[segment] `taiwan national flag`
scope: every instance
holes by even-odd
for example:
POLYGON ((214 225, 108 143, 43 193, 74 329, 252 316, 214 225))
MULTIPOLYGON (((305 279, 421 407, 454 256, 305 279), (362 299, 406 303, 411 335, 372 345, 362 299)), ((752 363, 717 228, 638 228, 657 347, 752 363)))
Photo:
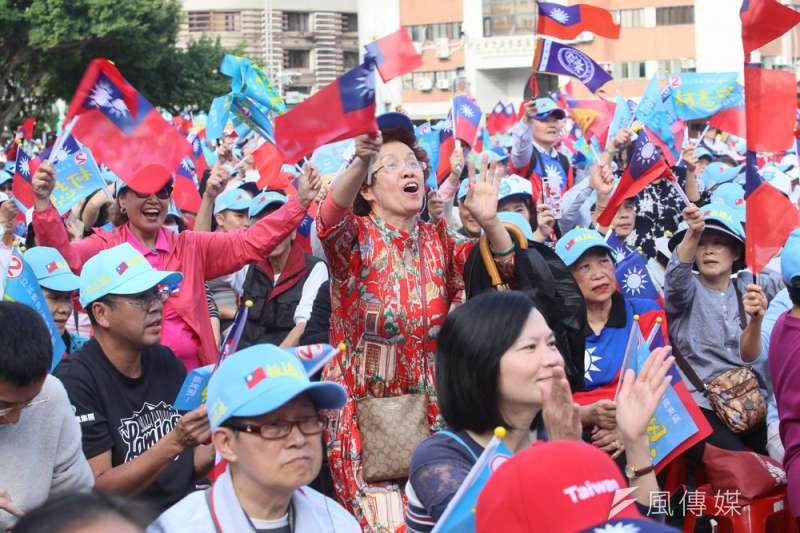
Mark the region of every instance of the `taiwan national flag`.
MULTIPOLYGON (((652 419, 648 422, 647 431, 649 448, 657 473, 661 471, 670 461, 711 434, 710 426, 686 387, 677 369, 674 364, 668 373, 672 380, 657 407, 652 419)), ((638 374, 651 352, 638 322, 633 324, 634 331, 625 366, 623 370, 632 369, 638 374)))
POLYGON ((537 41, 532 68, 534 72, 544 72, 553 74, 570 76, 579 80, 593 93, 597 93, 605 84, 613 79, 604 69, 585 53, 575 48, 555 42, 549 39, 541 39, 537 41))
POLYGON ((271 185, 279 176, 283 162, 280 154, 275 146, 269 142, 265 142, 252 153, 255 168, 259 173, 258 187, 263 190, 271 185))
POLYGON ((203 179, 205 172, 208 168, 208 164, 204 155, 203 146, 202 147, 204 141, 199 134, 192 134, 188 139, 192 147, 192 161, 194 165, 196 177, 200 181, 203 179))
POLYGON ((794 131, 797 85, 793 73, 762 68, 756 65, 745 65, 744 73, 745 81, 745 99, 747 134, 747 149, 752 151, 773 152, 780 152, 788 149, 794 145, 794 131))
POLYGON ((32 187, 32 176, 35 171, 35 164, 34 160, 23 148, 19 147, 17 151, 13 179, 12 190, 14 197, 18 204, 22 204, 25 208, 30 209, 33 205, 35 198, 32 187))
POLYGON ((177 208, 194 213, 198 213, 201 202, 201 198, 198 189, 198 185, 194 167, 190 158, 186 157, 176 169, 173 192, 173 199, 177 208))
POLYGON ((608 227, 613 219, 616 212, 623 201, 636 195, 652 182, 666 174, 671 175, 668 167, 656 145, 651 141, 646 131, 642 130, 634 144, 630 162, 614 192, 609 200, 608 204, 597 220, 598 225, 608 227))
POLYGON ((450 157, 455 149, 455 139, 453 130, 452 111, 439 131, 439 155, 436 173, 438 183, 440 184, 447 178, 451 171, 450 161, 450 157))
POLYGON ((619 39, 620 31, 620 24, 615 23, 610 12, 602 8, 586 4, 577 4, 569 6, 554 3, 538 1, 539 13, 537 28, 537 33, 554 37, 563 40, 573 40, 581 33, 585 31, 591 32, 597 35, 611 39, 619 39))
POLYGON ((660 296, 650 276, 645 262, 641 254, 638 251, 634 250, 616 263, 615 272, 620 291, 625 297, 642 298, 646 299, 657 300, 660 296))
POLYGON ((108 59, 96 59, 91 62, 80 83, 70 105, 65 122, 70 122, 75 116, 79 118, 72 131, 72 135, 82 144, 90 149, 98 162, 106 165, 133 190, 146 194, 153 193, 161 189, 184 158, 191 154, 191 145, 176 129, 170 126, 157 110, 133 87, 127 82, 113 64, 108 59))
POLYGON ((387 82, 396 77, 410 72, 422 66, 423 62, 422 57, 417 51, 406 29, 402 28, 380 39, 370 43, 365 46, 368 56, 374 58, 377 69, 383 81, 387 82))
POLYGON ((743 138, 747 137, 745 110, 745 105, 743 100, 738 106, 728 108, 718 112, 709 119, 708 123, 710 127, 715 128, 736 136, 743 138))
POLYGON ((453 133, 456 139, 464 140, 471 148, 475 143, 477 136, 482 114, 481 109, 474 100, 465 95, 461 95, 453 99, 452 106, 454 121, 453 133))
POLYGON ((791 29, 800 22, 800 14, 795 10, 783 5, 776 0, 743 0, 740 12, 742 27, 742 39, 745 56, 745 61, 748 61, 748 56, 751 52, 776 39, 791 29))
POLYGON ((755 152, 747 151, 746 158, 745 205, 746 209, 746 265, 756 275, 761 272, 770 260, 778 253, 792 231, 800 225, 800 216, 797 209, 788 198, 760 176, 755 152))
POLYGON ((323 88, 314 95, 291 110, 275 119, 275 135, 276 145, 285 163, 294 164, 320 146, 359 135, 376 132, 378 128, 375 118, 375 87, 374 66, 368 62, 350 70, 337 80, 323 88))

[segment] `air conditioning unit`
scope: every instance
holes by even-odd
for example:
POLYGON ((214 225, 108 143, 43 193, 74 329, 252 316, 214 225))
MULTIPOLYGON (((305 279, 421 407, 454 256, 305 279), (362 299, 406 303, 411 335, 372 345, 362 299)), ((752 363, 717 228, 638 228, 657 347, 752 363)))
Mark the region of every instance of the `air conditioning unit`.
POLYGON ((436 81, 436 88, 442 90, 447 91, 451 90, 451 81, 448 79, 440 79, 436 81))
POLYGON ((416 90, 423 91, 431 91, 433 87, 433 81, 429 78, 418 78, 414 84, 416 90))
POLYGON ((448 59, 451 53, 449 39, 445 37, 446 38, 437 38, 435 42, 436 52, 437 58, 442 59, 448 59))

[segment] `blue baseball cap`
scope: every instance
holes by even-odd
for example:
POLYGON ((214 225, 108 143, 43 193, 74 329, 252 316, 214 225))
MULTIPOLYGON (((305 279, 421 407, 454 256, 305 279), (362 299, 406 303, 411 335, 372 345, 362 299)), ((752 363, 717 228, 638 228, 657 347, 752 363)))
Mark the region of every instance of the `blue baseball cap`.
POLYGON ((535 99, 537 113, 535 114, 533 118, 538 121, 542 121, 546 120, 552 116, 554 116, 560 120, 566 118, 566 112, 558 106, 552 98, 544 97, 535 99))
POLYGON ((533 194, 531 182, 515 174, 502 179, 499 187, 498 196, 498 203, 516 198, 525 199, 529 201, 533 199, 533 194))
POLYGON ((288 202, 288 198, 283 194, 273 191, 266 191, 253 198, 249 205, 249 215, 251 218, 256 216, 264 210, 268 206, 274 204, 283 205, 288 202))
POLYGON ((781 268, 783 279, 787 286, 800 286, 800 279, 793 281, 796 278, 800 277, 800 227, 791 232, 787 240, 781 253, 781 268))
POLYGON ((501 162, 507 160, 509 157, 509 152, 503 147, 499 146, 495 146, 488 151, 494 155, 494 159, 501 162))
POLYGON ((232 417, 250 417, 259 416, 276 410, 301 394, 309 393, 317 409, 337 409, 343 406, 347 400, 347 393, 343 387, 333 382, 311 382, 301 362, 295 355, 271 344, 260 344, 246 348, 227 357, 219 366, 210 379, 207 389, 207 402, 210 427, 215 430, 232 417))
POLYGON ((576 228, 571 230, 561 237, 556 243, 555 252, 568 268, 575 263, 588 251, 594 248, 598 248, 606 250, 611 258, 615 261, 615 255, 613 250, 598 231, 582 228, 576 228))
POLYGON ((394 128, 404 129, 415 136, 415 132, 413 123, 409 117, 403 113, 397 112, 389 112, 378 116, 376 120, 380 130, 394 128))
POLYGON ((711 203, 722 203, 730 207, 741 214, 744 214, 745 202, 744 198, 745 192, 742 186, 734 183, 724 183, 715 188, 715 189, 711 196, 711 203))
POLYGON ((739 174, 743 168, 743 165, 732 167, 720 162, 712 162, 704 170, 702 174, 702 180, 707 187, 710 188, 721 183, 732 182, 739 174))
POLYGON ((144 292, 158 285, 177 286, 183 279, 183 274, 179 272, 161 271, 154 270, 141 253, 128 243, 124 243, 102 251, 92 257, 84 264, 80 277, 80 304, 85 308, 91 303, 109 294, 129 295, 144 292))
POLYGON ((713 161, 713 156, 710 150, 703 146, 697 146, 695 152, 698 159, 702 158, 706 158, 710 160, 708 161, 713 161))
POLYGON ((235 188, 226 191, 217 197, 214 204, 213 214, 215 215, 225 210, 240 211, 245 211, 250 209, 252 198, 248 192, 240 188, 235 188))
POLYGON ((515 212, 499 212, 497 215, 500 221, 504 224, 512 224, 520 229, 528 241, 533 241, 534 237, 530 222, 526 220, 522 214, 515 212))
POLYGON ((3 184, 11 180, 13 180, 13 174, 4 170, 0 170, 0 184, 3 184))
POLYGON ((41 287, 60 292, 71 292, 79 289, 79 278, 70 269, 65 259, 55 248, 43 246, 36 246, 25 251, 23 255, 25 260, 31 267, 35 276, 41 287))
MULTIPOLYGON (((743 224, 744 220, 741 213, 734 208, 722 202, 715 202, 700 207, 703 214, 706 225, 705 230, 712 230, 725 235, 743 245, 745 241, 745 234, 743 224)), ((670 251, 674 250, 681 241, 688 228, 687 222, 681 222, 677 230, 670 239, 669 244, 670 251)), ((741 260, 734 265, 734 271, 737 271, 737 266, 743 269, 743 265, 738 265, 741 260)))

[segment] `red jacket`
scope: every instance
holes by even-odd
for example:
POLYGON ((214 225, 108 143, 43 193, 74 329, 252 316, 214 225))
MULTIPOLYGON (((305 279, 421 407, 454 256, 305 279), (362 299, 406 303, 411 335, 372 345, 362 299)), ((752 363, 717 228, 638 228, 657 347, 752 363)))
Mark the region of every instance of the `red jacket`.
MULTIPOLYGON (((182 272, 184 276, 180 291, 170 300, 171 305, 200 340, 198 356, 201 366, 214 362, 218 350, 211 327, 204 285, 205 281, 235 272, 247 264, 263 259, 273 249, 296 229, 306 214, 305 210, 293 196, 285 205, 249 228, 230 233, 185 231, 181 233, 166 232, 171 247, 162 259, 165 270, 182 272)), ((90 258, 102 250, 127 242, 129 229, 127 224, 110 231, 96 230, 94 234, 77 242, 69 242, 67 231, 56 209, 52 205, 46 211, 34 211, 33 218, 34 231, 39 245, 54 247, 64 256, 74 273, 80 274, 83 264, 90 258)))

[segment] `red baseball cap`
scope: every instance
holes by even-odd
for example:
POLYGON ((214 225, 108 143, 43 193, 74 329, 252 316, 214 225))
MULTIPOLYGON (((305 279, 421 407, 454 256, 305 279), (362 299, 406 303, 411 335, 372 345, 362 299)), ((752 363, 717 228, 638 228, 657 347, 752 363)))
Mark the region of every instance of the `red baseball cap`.
MULTIPOLYGON (((578 441, 555 441, 535 445, 517 454, 494 473, 482 491, 477 504, 476 533, 498 532, 511 533, 535 531, 546 531, 550 533, 572 533, 605 524, 611 520, 610 513, 616 491, 629 487, 615 462, 603 451, 591 445, 578 441)), ((626 495, 620 502, 630 501, 613 515, 613 521, 629 519, 640 520, 644 518, 637 509, 632 496, 626 495)), ((658 527, 653 531, 675 531, 647 520, 646 524, 658 527)))

